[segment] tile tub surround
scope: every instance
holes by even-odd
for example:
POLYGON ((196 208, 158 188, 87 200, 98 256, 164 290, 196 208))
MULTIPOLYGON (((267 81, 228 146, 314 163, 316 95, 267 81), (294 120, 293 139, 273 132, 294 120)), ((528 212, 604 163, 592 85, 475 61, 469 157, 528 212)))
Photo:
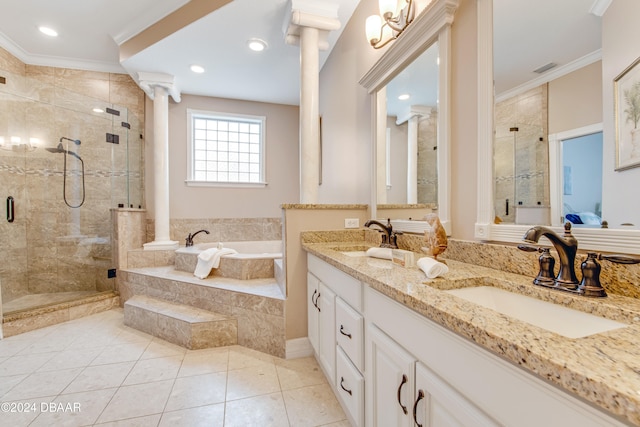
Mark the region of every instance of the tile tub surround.
POLYGON ((532 276, 525 276, 453 260, 446 260, 450 270, 444 277, 430 280, 417 268, 409 269, 393 265, 382 270, 365 257, 348 257, 333 248, 347 248, 365 244, 364 240, 314 243, 304 242, 311 236, 303 234, 303 247, 309 252, 387 296, 533 374, 635 425, 640 426, 640 383, 638 349, 640 345, 640 300, 614 294, 605 299, 593 299, 538 287, 531 284, 532 276), (569 339, 497 313, 443 292, 447 288, 487 284, 488 277, 498 287, 560 304, 629 324, 626 328, 577 339, 569 339))
MULTIPOLYGON (((206 243, 224 241, 282 240, 282 222, 280 218, 198 218, 192 219, 170 218, 170 235, 171 239, 179 242, 183 245, 188 234, 203 229, 209 230, 210 234, 201 233, 196 236, 195 243, 206 243)), ((155 219, 146 219, 146 226, 147 241, 153 241, 155 230, 155 219)))
MULTIPOLYGON (((218 267, 211 270, 209 277, 216 276, 244 280, 267 278, 274 278, 274 260, 282 258, 282 241, 247 241, 245 242, 221 242, 223 247, 237 250, 238 254, 231 254, 222 256, 218 267)), ((175 251, 175 266, 176 270, 193 273, 197 267, 199 254, 205 250, 216 247, 216 242, 209 244, 198 244, 191 247, 182 247, 175 251)))
POLYGON ((122 305, 134 295, 144 295, 194 307, 233 317, 238 320, 238 344, 276 356, 284 358, 286 354, 285 319, 284 313, 285 299, 278 284, 275 279, 240 280, 217 277, 202 280, 195 277, 190 273, 178 271, 171 266, 122 270, 120 288, 122 305))

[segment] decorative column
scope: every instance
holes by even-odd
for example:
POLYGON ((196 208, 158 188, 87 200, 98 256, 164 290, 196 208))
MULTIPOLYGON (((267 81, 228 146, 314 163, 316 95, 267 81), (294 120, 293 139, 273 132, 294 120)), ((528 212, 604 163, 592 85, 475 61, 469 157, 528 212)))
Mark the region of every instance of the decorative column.
POLYGON ((338 29, 341 25, 337 17, 338 3, 303 0, 290 0, 291 12, 287 14, 285 39, 286 43, 300 46, 300 118, 299 122, 300 130, 300 202, 307 204, 317 203, 318 194, 320 158, 319 99, 319 50, 326 50, 328 46, 327 37, 330 31, 338 29))
POLYGON ((428 119, 431 115, 432 111, 431 107, 418 105, 414 105, 409 107, 403 115, 397 117, 396 124, 400 125, 406 121, 408 126, 407 131, 407 186, 407 204, 418 204, 418 172, 418 129, 419 121, 423 119, 428 119))
POLYGON ((180 102, 180 94, 175 86, 173 76, 157 73, 145 73, 138 73, 140 86, 154 102, 153 129, 154 127, 153 150, 154 172, 154 204, 155 226, 155 241, 143 244, 144 250, 169 250, 178 248, 179 242, 170 240, 170 210, 169 187, 169 143, 168 122, 169 118, 168 109, 168 96, 171 95, 175 102, 180 102))

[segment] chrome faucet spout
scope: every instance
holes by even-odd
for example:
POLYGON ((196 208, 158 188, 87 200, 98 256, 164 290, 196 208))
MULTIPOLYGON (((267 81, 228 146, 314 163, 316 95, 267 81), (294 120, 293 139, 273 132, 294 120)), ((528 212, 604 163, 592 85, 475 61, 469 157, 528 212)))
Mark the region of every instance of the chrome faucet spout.
POLYGON ((188 247, 193 246, 193 238, 198 234, 202 232, 207 233, 205 234, 209 234, 211 233, 207 230, 203 229, 193 233, 189 233, 186 239, 186 246, 188 247))
POLYGON ((537 243, 539 239, 543 236, 550 240, 558 254, 559 260, 560 268, 555 280, 556 286, 562 287, 568 290, 573 290, 577 289, 579 282, 577 279, 575 271, 575 261, 578 245, 577 239, 571 233, 571 225, 568 221, 564 227, 564 236, 561 237, 549 228, 542 226, 536 226, 529 229, 522 238, 526 243, 537 243))

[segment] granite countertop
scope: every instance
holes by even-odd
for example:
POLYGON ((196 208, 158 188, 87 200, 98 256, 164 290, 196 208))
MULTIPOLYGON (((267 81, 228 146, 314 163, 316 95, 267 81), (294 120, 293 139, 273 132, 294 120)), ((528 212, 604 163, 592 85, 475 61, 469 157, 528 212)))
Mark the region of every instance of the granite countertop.
POLYGON ((381 293, 507 360, 577 396, 635 425, 640 426, 640 300, 611 294, 606 298, 590 298, 535 286, 529 277, 451 260, 445 260, 449 267, 449 273, 435 279, 427 279, 425 274, 417 268, 404 268, 385 260, 344 255, 339 251, 360 250, 369 245, 363 242, 326 242, 319 243, 302 243, 305 250, 366 284, 381 293), (566 337, 509 317, 442 291, 449 289, 481 285, 489 285, 566 306, 628 324, 628 327, 575 339, 566 337))

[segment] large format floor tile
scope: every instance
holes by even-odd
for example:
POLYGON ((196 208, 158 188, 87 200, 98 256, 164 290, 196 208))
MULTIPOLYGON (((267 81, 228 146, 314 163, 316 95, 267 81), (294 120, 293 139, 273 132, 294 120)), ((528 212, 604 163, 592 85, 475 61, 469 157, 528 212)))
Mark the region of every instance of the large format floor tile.
POLYGON ((124 326, 122 309, 109 311, 0 340, 0 402, 7 402, 15 411, 0 411, 0 426, 24 427, 56 426, 147 427, 252 426, 267 427, 315 426, 348 427, 349 423, 314 358, 283 360, 239 345, 203 350, 188 350, 124 326))

